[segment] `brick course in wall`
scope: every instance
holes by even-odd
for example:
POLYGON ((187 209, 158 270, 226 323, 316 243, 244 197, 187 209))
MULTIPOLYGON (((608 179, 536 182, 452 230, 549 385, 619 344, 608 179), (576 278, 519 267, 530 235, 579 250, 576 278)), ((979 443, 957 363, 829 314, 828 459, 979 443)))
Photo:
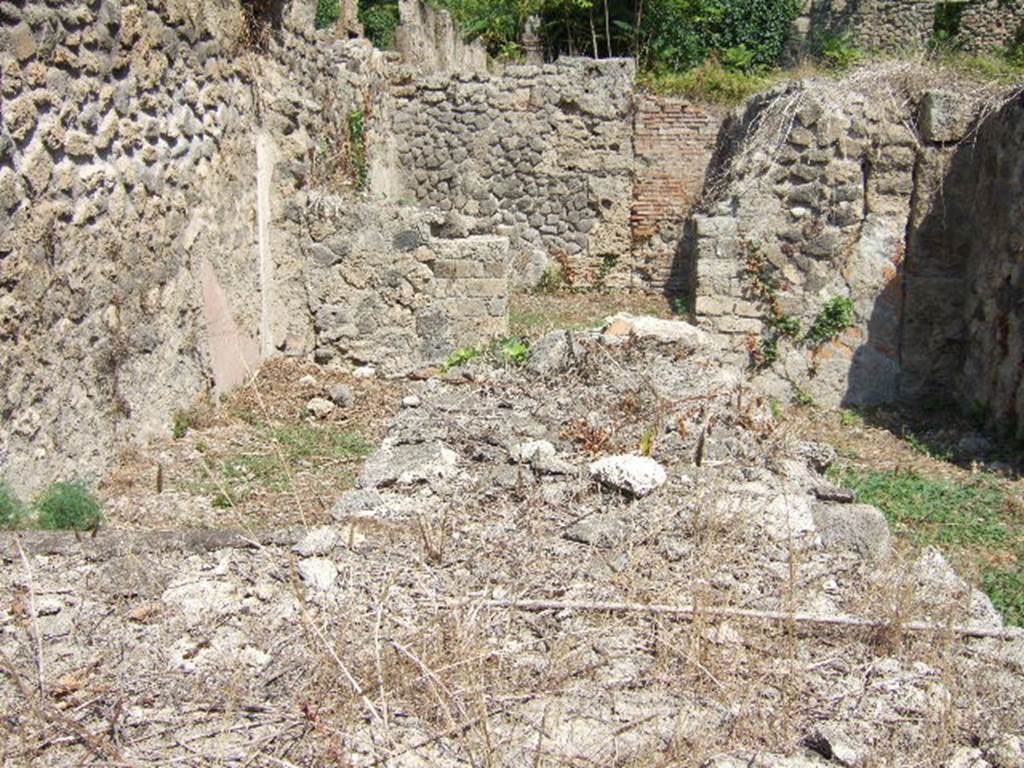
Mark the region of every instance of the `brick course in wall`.
POLYGON ((636 99, 634 123, 634 148, 636 163, 630 221, 636 266, 646 286, 673 294, 678 293, 687 281, 686 276, 680 273, 675 256, 682 234, 682 226, 702 193, 709 164, 725 111, 684 99, 643 95, 636 99))

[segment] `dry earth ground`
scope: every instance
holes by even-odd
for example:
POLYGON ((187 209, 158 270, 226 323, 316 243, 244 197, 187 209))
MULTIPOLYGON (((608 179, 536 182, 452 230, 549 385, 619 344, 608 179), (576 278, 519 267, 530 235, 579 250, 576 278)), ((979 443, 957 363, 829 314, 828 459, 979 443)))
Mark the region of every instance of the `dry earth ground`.
MULTIPOLYGON (((1024 751, 1024 639, 975 638, 959 629, 999 634, 1000 620, 984 597, 956 576, 936 550, 890 548, 888 532, 868 509, 822 500, 837 491, 822 474, 830 452, 803 439, 815 426, 812 415, 775 420, 770 403, 745 387, 739 373, 689 345, 581 332, 535 349, 534 371, 482 360, 426 380, 394 382, 356 379, 284 361, 264 369, 254 386, 198 419, 181 439, 158 442, 127 464, 108 484, 110 525, 92 538, 27 532, 0 543, 0 673, 0 762, 11 765, 362 766, 871 766, 1010 766, 1024 751), (668 470, 665 484, 641 499, 590 480, 588 463, 618 453, 649 454, 668 470), (205 470, 225 486, 237 476, 212 471, 236 454, 278 457, 287 485, 267 487, 252 466, 227 507, 213 506, 220 489, 202 485, 205 470), (324 421, 307 421, 304 403, 333 383, 350 383, 356 404, 324 421), (349 448, 325 463, 333 438, 282 439, 280 429, 361 435, 380 449, 366 461, 349 448), (150 532, 205 525, 241 533, 150 532), (164 493, 154 495, 156 464, 163 465, 164 493), (687 606, 685 616, 657 606, 687 606)), ((570 324, 591 326, 583 308, 570 324)))

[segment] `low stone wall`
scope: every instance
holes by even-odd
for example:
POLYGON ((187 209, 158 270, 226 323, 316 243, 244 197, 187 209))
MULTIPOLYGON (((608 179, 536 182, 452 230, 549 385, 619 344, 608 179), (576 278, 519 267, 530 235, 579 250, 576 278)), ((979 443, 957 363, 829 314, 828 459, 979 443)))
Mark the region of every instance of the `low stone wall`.
POLYGON ((303 225, 307 232, 303 242, 307 296, 315 330, 315 359, 322 364, 373 365, 386 374, 404 373, 421 366, 441 362, 456 349, 507 333, 509 278, 509 239, 495 236, 470 236, 445 230, 442 217, 415 208, 353 202, 346 198, 316 196, 307 200, 303 225))
POLYGON ((516 272, 526 282, 535 281, 548 258, 557 261, 572 278, 582 283, 602 281, 611 286, 629 286, 638 280, 631 257, 629 216, 633 194, 633 61, 624 60, 561 59, 556 65, 511 67, 501 76, 454 76, 403 80, 392 87, 394 105, 379 133, 389 135, 395 148, 393 198, 414 200, 462 218, 469 231, 511 236, 516 252, 537 255, 532 267, 522 262, 516 272))

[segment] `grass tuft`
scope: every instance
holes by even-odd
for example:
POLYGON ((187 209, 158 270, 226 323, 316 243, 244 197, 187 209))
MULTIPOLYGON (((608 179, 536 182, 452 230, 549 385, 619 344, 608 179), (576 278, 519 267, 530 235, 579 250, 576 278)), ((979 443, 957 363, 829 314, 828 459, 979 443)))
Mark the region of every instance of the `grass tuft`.
POLYGON ((64 481, 53 483, 37 497, 34 503, 38 526, 43 529, 54 530, 92 530, 98 527, 102 519, 102 504, 85 483, 81 481, 64 481))

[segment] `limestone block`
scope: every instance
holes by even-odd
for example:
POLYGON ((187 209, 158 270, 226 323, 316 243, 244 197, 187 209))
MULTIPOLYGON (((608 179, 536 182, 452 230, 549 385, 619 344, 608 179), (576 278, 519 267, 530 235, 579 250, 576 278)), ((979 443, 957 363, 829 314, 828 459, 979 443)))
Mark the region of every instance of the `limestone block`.
POLYGON ((965 137, 976 119, 975 105, 962 93, 945 90, 932 90, 925 95, 922 101, 920 115, 920 127, 923 139, 930 143, 945 143, 959 141, 965 137))

